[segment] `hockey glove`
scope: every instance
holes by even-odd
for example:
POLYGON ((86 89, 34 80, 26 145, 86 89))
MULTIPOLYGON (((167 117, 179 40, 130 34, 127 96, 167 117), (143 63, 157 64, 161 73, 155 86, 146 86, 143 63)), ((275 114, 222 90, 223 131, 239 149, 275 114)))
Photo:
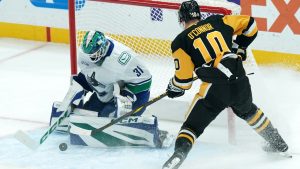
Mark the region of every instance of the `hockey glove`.
POLYGON ((132 107, 133 103, 137 100, 136 96, 130 91, 126 89, 120 91, 118 84, 114 84, 114 90, 113 94, 115 98, 115 101, 117 109, 116 114, 115 116, 118 117, 123 115, 131 111, 132 111, 132 107))
POLYGON ((241 57, 242 61, 245 61, 247 58, 247 49, 244 47, 239 47, 237 48, 232 48, 232 52, 237 54, 237 55, 241 57))
POLYGON ((173 84, 173 78, 171 78, 171 81, 170 79, 166 92, 167 90, 167 96, 170 98, 174 98, 179 97, 183 95, 184 95, 185 91, 185 90, 178 87, 173 84))

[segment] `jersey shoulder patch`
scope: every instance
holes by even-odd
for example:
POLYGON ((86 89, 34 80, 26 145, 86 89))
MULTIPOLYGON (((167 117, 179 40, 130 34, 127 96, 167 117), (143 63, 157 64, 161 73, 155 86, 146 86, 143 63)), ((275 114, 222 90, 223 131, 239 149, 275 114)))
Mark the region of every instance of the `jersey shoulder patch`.
POLYGON ((130 53, 125 51, 123 52, 122 52, 118 58, 118 62, 122 65, 126 65, 132 57, 130 53))

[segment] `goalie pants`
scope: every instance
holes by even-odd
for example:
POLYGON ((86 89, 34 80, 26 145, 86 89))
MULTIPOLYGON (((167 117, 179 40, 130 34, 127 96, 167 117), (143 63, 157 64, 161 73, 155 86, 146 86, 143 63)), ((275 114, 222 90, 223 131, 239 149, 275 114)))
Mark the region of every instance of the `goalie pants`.
MULTIPOLYGON (((114 99, 106 103, 102 102, 98 99, 97 94, 94 92, 89 99, 83 106, 82 108, 84 109, 98 112, 98 116, 101 117, 108 117, 110 113, 114 112, 116 109, 116 104, 114 100, 114 99)), ((141 106, 147 102, 148 102, 150 96, 150 92, 151 91, 147 90, 136 94, 136 96, 137 100, 133 103, 132 108, 133 110, 141 106)), ((145 110, 145 108, 142 108, 142 109, 136 112, 135 115, 139 116, 142 115, 145 110)))
POLYGON ((202 134, 204 130, 219 114, 223 110, 227 107, 231 107, 236 115, 244 120, 248 119, 256 113, 257 109, 256 105, 252 103, 252 93, 250 84, 249 80, 247 76, 244 76, 236 80, 226 82, 228 83, 218 84, 208 83, 204 82, 201 84, 199 92, 195 95, 194 99, 186 115, 186 119, 183 124, 182 129, 189 129, 198 137, 202 134))

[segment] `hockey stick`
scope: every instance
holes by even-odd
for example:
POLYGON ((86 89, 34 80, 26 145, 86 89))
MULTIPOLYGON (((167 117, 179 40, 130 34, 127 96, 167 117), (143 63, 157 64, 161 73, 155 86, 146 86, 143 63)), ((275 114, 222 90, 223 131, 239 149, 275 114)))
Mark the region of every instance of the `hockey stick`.
POLYGON ((61 123, 68 115, 68 110, 63 113, 59 117, 56 122, 51 125, 43 135, 38 142, 33 139, 27 134, 24 131, 20 130, 17 131, 14 136, 15 138, 29 148, 33 150, 36 150, 48 137, 61 123))
POLYGON ((105 129, 115 124, 132 115, 136 113, 142 109, 145 108, 150 105, 158 101, 168 95, 167 94, 166 92, 152 99, 143 105, 127 113, 122 116, 121 116, 118 118, 114 119, 109 123, 97 129, 92 130, 88 130, 81 134, 86 135, 91 135, 91 136, 103 131, 105 129))
POLYGON ((36 150, 48 137, 61 123, 69 114, 67 113, 69 112, 68 109, 72 102, 72 100, 78 93, 78 89, 75 84, 74 87, 72 85, 69 89, 60 106, 57 111, 61 111, 63 112, 58 118, 47 130, 39 140, 38 142, 33 139, 27 134, 24 131, 20 130, 15 133, 14 137, 19 141, 25 145, 29 148, 33 150, 36 150))
MULTIPOLYGON (((92 136, 98 133, 103 131, 105 129, 115 124, 132 115, 144 108, 145 108, 154 103, 160 100, 166 96, 167 96, 167 92, 164 92, 164 93, 152 99, 146 103, 135 109, 123 115, 118 118, 114 119, 109 123, 97 129, 92 130, 88 130, 82 131, 82 133, 83 135, 92 136)), ((198 77, 194 77, 193 80, 194 81, 198 79, 198 77)))

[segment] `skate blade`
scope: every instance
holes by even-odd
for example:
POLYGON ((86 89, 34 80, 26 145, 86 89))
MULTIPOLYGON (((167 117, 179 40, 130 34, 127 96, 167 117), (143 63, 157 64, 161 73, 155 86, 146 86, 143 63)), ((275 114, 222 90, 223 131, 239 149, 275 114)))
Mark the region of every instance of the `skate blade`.
POLYGON ((268 154, 273 155, 279 156, 287 158, 292 158, 293 156, 291 153, 287 152, 267 152, 268 154))
POLYGON ((292 158, 293 156, 293 155, 287 152, 280 152, 279 154, 284 157, 288 158, 292 158))
POLYGON ((176 157, 168 164, 168 165, 163 167, 162 169, 176 169, 179 167, 175 167, 179 164, 180 161, 180 158, 176 157))

